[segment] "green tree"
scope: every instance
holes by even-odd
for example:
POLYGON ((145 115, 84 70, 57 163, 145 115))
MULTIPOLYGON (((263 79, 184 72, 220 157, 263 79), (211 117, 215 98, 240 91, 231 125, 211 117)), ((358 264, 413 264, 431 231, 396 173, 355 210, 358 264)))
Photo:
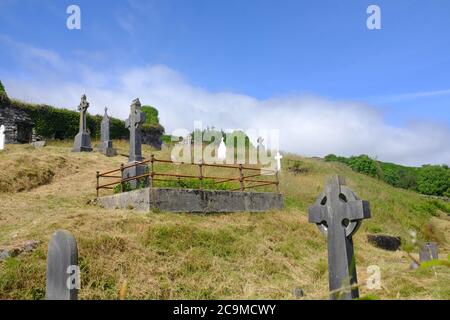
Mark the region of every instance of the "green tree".
POLYGON ((4 87, 0 79, 0 93, 2 93, 6 94, 6 92, 4 87))
POLYGON ((365 155, 361 155, 359 156, 350 158, 348 163, 349 165, 354 171, 366 174, 373 177, 377 177, 378 168, 377 165, 376 161, 370 158, 369 156, 365 155))
POLYGON ((439 196, 444 196, 450 189, 450 170, 447 166, 429 165, 425 165, 419 170, 418 183, 418 191, 423 194, 439 196))
POLYGON ((159 125, 159 113, 157 109, 153 107, 148 105, 145 105, 141 107, 141 111, 145 113, 146 115, 146 121, 144 127, 145 125, 152 126, 159 125))

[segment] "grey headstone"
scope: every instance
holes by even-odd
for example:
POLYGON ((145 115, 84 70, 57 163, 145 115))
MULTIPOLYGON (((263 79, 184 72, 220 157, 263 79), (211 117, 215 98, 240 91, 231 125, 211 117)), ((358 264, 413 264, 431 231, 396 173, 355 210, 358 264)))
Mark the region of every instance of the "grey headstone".
POLYGON ((437 243, 433 242, 427 242, 420 247, 419 254, 420 262, 426 262, 432 260, 438 259, 438 247, 437 243))
POLYGON ((109 157, 114 156, 117 154, 116 150, 114 149, 112 144, 112 140, 110 140, 110 118, 107 113, 107 108, 105 108, 105 113, 102 120, 101 125, 101 141, 97 148, 99 152, 100 152, 104 154, 109 157))
POLYGON ((345 186, 345 181, 343 177, 335 176, 327 182, 324 192, 317 198, 315 205, 309 208, 309 222, 316 224, 321 232, 327 237, 328 249, 329 287, 331 292, 330 299, 343 299, 347 300, 359 297, 359 292, 357 288, 350 290, 341 290, 356 284, 357 280, 356 268, 352 236, 358 229, 363 219, 370 218, 370 211, 369 202, 360 200, 349 188, 345 186))
POLYGON ((46 300, 77 300, 79 278, 78 257, 78 253, 76 241, 74 237, 70 232, 63 230, 59 230, 53 234, 48 247, 46 282, 46 300))
MULTIPOLYGON (((139 99, 135 99, 132 104, 130 110, 130 115, 125 124, 126 128, 128 128, 130 132, 130 137, 129 164, 139 162, 143 160, 142 155, 142 149, 141 126, 146 122, 146 114, 141 111, 141 104, 139 99)), ((148 167, 144 165, 140 165, 125 169, 124 174, 125 177, 130 177, 137 176, 147 173, 148 167)), ((132 188, 136 188, 139 183, 135 180, 129 181, 132 188)), ((144 183, 144 187, 149 185, 149 181, 148 177, 143 179, 144 183)))
POLYGON ((89 104, 86 99, 86 95, 83 95, 81 99, 80 105, 78 107, 78 111, 80 111, 80 125, 79 132, 76 136, 74 142, 74 146, 72 150, 74 152, 90 152, 93 150, 91 144, 91 140, 90 135, 87 129, 87 124, 86 115, 89 104))

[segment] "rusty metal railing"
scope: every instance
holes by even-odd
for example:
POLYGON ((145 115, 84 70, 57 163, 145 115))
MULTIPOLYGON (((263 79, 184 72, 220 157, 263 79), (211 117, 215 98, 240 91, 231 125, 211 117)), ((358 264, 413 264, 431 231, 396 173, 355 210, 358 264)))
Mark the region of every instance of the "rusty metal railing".
POLYGON ((121 164, 121 168, 101 173, 96 171, 96 192, 98 198, 100 189, 105 189, 114 190, 116 186, 120 185, 120 191, 125 192, 125 183, 129 181, 145 178, 149 178, 150 187, 154 187, 154 181, 179 182, 183 179, 189 178, 192 179, 198 179, 200 187, 198 189, 203 190, 203 181, 206 179, 213 180, 215 185, 230 182, 239 182, 239 188, 230 189, 230 191, 243 191, 249 189, 272 185, 275 186, 276 192, 279 193, 279 176, 277 171, 272 169, 249 167, 241 164, 237 165, 217 164, 175 162, 168 160, 157 159, 153 154, 150 159, 130 164, 121 164), (176 165, 198 166, 198 175, 173 173, 169 172, 157 172, 155 169, 155 163, 166 163, 176 165), (238 171, 239 176, 231 178, 227 177, 212 176, 204 175, 204 168, 208 167, 229 169, 238 171), (149 172, 141 175, 124 178, 124 171, 129 168, 150 164, 149 172), (275 180, 267 180, 253 179, 262 175, 263 170, 266 174, 271 173, 275 180), (101 179, 120 179, 105 184, 101 184, 101 179), (246 171, 251 171, 252 174, 245 175, 246 171), (167 177, 172 179, 164 179, 167 177))

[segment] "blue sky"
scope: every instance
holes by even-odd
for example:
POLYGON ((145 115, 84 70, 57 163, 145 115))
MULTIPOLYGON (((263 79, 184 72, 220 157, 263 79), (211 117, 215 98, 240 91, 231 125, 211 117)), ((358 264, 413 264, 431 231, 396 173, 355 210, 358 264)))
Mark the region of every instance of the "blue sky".
MULTIPOLYGON (((105 1, 0 0, 0 78, 17 98, 72 107, 76 105, 75 99, 85 91, 99 104, 114 104, 111 100, 131 100, 136 97, 113 97, 115 91, 122 95, 136 93, 131 89, 125 92, 122 87, 125 80, 146 92, 153 92, 163 84, 168 91, 172 83, 179 84, 188 92, 215 98, 202 98, 202 103, 222 104, 219 94, 230 94, 235 99, 239 97, 276 108, 289 100, 289 111, 295 112, 296 101, 310 97, 328 102, 340 111, 345 109, 346 103, 366 106, 387 131, 406 130, 401 136, 426 132, 439 128, 440 132, 434 132, 443 142, 435 147, 441 153, 424 157, 420 153, 432 151, 427 149, 408 150, 403 157, 399 151, 383 153, 383 146, 374 146, 373 156, 409 164, 424 162, 450 162, 450 146, 447 141, 450 123, 450 2, 446 0, 419 0, 375 1, 353 0, 267 1, 210 1, 167 1, 105 1), (81 7, 81 30, 67 30, 66 25, 66 7, 75 3, 81 7), (382 30, 368 30, 366 26, 367 8, 371 3, 381 7, 382 30), (51 94, 56 83, 67 90, 67 103, 51 94), (135 75, 140 70, 148 70, 146 75, 135 75), (131 81, 129 72, 135 76, 131 81), (449 152, 442 154, 442 148, 449 152)), ((158 109, 178 110, 171 99, 149 94, 149 104, 159 102, 158 109)), ((347 153, 367 152, 367 148, 327 147, 323 150, 347 153)), ((169 129, 186 124, 172 119, 172 114, 159 110, 169 129)), ((112 112, 117 116, 126 116, 124 111, 112 105, 112 112)), ((197 107, 203 112, 214 112, 215 105, 197 107)), ((212 124, 217 126, 236 125, 236 121, 212 124)), ((317 150, 305 147, 305 153, 309 155, 317 150)), ((221 120, 205 116, 208 122, 221 120)), ((304 104, 298 103, 299 110, 305 110, 304 104)), ((93 110, 99 111, 103 108, 97 105, 93 110)))

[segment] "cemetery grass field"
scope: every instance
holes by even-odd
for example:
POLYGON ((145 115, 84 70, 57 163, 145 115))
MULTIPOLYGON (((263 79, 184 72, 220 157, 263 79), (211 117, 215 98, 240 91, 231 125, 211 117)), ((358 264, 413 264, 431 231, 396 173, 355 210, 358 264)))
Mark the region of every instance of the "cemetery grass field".
MULTIPOLYGON (((414 192, 397 189, 375 179, 354 172, 344 165, 284 154, 280 188, 285 196, 285 210, 254 214, 246 213, 205 215, 181 214, 157 212, 141 214, 128 210, 106 210, 90 203, 95 197, 95 172, 118 168, 120 163, 128 161, 122 156, 108 158, 98 153, 71 153, 72 141, 51 143, 41 150, 25 145, 7 145, 5 152, 0 153, 0 248, 16 247, 28 240, 39 240, 40 244, 37 250, 0 262, 0 299, 43 299, 45 294, 46 251, 50 236, 58 229, 68 229, 77 238, 81 268, 80 299, 242 299, 328 299, 327 242, 315 226, 307 222, 307 209, 322 190, 326 175, 339 174, 346 176, 348 185, 364 200, 369 200, 372 210, 372 218, 364 221, 360 230, 354 238, 359 282, 364 284, 368 276, 367 266, 378 265, 381 269, 382 289, 370 291, 362 284, 361 297, 379 299, 450 299, 450 269, 448 265, 450 249, 450 204, 429 199, 414 192), (411 256, 418 259, 418 250, 411 241, 410 230, 416 230, 418 239, 438 241, 441 265, 410 270, 411 256), (368 244, 367 233, 380 233, 402 236, 402 250, 395 252, 384 251, 368 244), (295 160, 302 173, 296 175, 288 170, 288 159, 295 160), (304 291, 304 298, 293 293, 299 289, 304 291)), ((160 159, 170 159, 170 150, 154 151, 143 145, 143 155, 148 159, 153 152, 160 159)), ((125 142, 113 141, 119 153, 127 154, 129 145, 125 142)), ((161 165, 160 170, 169 169, 161 165)))

